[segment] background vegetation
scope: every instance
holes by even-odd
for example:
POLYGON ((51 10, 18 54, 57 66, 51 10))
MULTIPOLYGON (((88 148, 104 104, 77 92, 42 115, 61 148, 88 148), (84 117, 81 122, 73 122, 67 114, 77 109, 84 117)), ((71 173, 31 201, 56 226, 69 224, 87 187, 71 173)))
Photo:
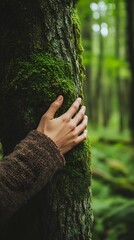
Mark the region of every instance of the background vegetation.
POLYGON ((134 37, 131 32, 133 27, 132 16, 134 4, 129 5, 126 0, 105 0, 101 1, 97 0, 93 1, 89 0, 80 0, 78 4, 78 11, 81 23, 82 41, 84 49, 83 56, 84 60, 86 80, 85 83, 85 100, 87 108, 87 112, 89 117, 89 134, 92 146, 92 167, 93 177, 92 181, 93 189, 93 209, 94 213, 93 240, 129 240, 134 238, 134 176, 133 171, 134 167, 133 132, 133 96, 132 92, 133 80, 133 69, 130 55, 133 54, 133 48, 129 49, 131 44, 133 46, 134 37))

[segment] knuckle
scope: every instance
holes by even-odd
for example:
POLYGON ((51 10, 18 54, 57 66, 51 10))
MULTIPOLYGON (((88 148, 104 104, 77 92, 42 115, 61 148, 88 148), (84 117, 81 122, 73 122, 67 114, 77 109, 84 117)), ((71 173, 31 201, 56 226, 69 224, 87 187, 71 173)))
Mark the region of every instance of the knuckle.
POLYGON ((73 107, 76 112, 78 108, 78 104, 77 103, 73 103, 73 107))
POLYGON ((56 102, 53 102, 51 105, 51 107, 56 108, 60 105, 56 102))
POLYGON ((47 120, 48 116, 48 114, 46 112, 42 117, 43 120, 47 120))
POLYGON ((72 137, 74 140, 77 136, 77 133, 78 132, 74 131, 72 133, 72 137))
POLYGON ((77 145, 77 139, 73 139, 73 143, 72 141, 73 146, 77 145))
POLYGON ((83 118, 84 118, 84 112, 81 111, 80 113, 80 117, 83 118))
POLYGON ((83 123, 81 125, 83 129, 87 128, 87 122, 83 121, 83 123))
POLYGON ((70 121, 70 117, 68 115, 64 115, 63 117, 63 121, 67 123, 70 121))
POLYGON ((70 129, 73 131, 76 127, 77 126, 73 123, 70 124, 70 129))

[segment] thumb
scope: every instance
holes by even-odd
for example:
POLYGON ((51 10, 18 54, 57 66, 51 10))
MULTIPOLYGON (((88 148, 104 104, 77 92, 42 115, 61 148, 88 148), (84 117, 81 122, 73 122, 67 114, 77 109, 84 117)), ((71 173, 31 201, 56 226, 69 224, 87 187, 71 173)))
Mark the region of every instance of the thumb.
POLYGON ((52 104, 51 104, 49 108, 45 114, 45 116, 49 119, 53 119, 57 111, 61 106, 63 102, 63 96, 61 95, 59 96, 58 97, 52 104))

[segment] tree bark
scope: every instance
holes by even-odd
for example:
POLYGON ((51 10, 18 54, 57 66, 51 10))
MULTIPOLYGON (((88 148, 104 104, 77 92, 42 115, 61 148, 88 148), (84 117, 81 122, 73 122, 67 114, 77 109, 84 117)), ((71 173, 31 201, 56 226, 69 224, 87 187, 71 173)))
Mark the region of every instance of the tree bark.
MULTIPOLYGON (((0 85, 0 111, 1 115, 0 122, 0 136, 2 141, 5 154, 11 152, 16 144, 32 129, 36 127, 39 120, 42 115, 47 109, 50 103, 61 93, 64 97, 64 104, 62 110, 59 111, 59 115, 66 110, 77 96, 83 97, 83 67, 81 57, 82 49, 80 41, 80 36, 79 23, 75 7, 76 1, 70 0, 51 0, 47 1, 41 0, 30 1, 24 0, 2 0, 0 4, 0 85)), ((39 193, 24 206, 12 217, 3 230, 3 239, 38 240, 91 240, 91 234, 92 215, 91 206, 91 198, 90 194, 91 188, 90 157, 89 142, 85 141, 65 156, 67 164, 66 168, 56 173, 44 189, 39 193)))

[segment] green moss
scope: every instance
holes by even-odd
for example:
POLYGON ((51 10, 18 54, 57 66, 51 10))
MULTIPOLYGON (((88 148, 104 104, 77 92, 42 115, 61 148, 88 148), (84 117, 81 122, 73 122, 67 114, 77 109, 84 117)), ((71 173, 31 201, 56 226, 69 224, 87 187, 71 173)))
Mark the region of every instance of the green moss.
POLYGON ((10 83, 4 85, 5 92, 4 90, 5 101, 7 95, 10 102, 11 100, 12 110, 18 113, 19 118, 25 123, 24 130, 26 127, 26 131, 28 131, 37 125, 37 123, 42 114, 47 110, 51 103, 56 99, 58 95, 64 95, 64 102, 62 107, 58 114, 65 112, 72 103, 77 97, 77 88, 74 83, 74 79, 72 78, 71 73, 70 65, 62 60, 54 57, 47 54, 33 54, 28 61, 18 61, 12 68, 12 72, 10 69, 10 83))
POLYGON ((29 90, 36 94, 41 93, 42 93, 44 97, 50 101, 50 102, 54 100, 56 96, 60 94, 64 95, 66 99, 66 97, 71 96, 71 98, 76 97, 77 93, 76 94, 76 89, 74 85, 73 79, 71 79, 71 73, 69 64, 65 63, 63 60, 55 58, 47 54, 46 55, 40 54, 35 54, 30 57, 30 59, 28 62, 24 61, 19 62, 19 63, 16 76, 10 84, 10 86, 17 90, 17 89, 21 89, 23 91, 29 90))
POLYGON ((90 162, 90 147, 89 140, 87 140, 75 147, 72 151, 68 152, 65 156, 67 164, 65 169, 56 175, 54 181, 59 183, 55 184, 60 187, 55 191, 58 191, 57 193, 55 192, 55 194, 59 194, 59 191, 62 189, 63 193, 60 193, 61 196, 66 196, 67 199, 71 201, 72 198, 78 202, 79 202, 83 200, 84 196, 89 196, 89 186, 91 186, 91 181, 90 162))
POLYGON ((79 64, 79 69, 78 67, 80 82, 81 80, 82 87, 81 91, 83 94, 83 80, 85 79, 84 70, 83 60, 82 56, 83 48, 81 39, 80 24, 79 18, 78 16, 77 9, 74 8, 71 16, 72 25, 74 30, 75 42, 75 47, 77 55, 77 60, 79 64))

